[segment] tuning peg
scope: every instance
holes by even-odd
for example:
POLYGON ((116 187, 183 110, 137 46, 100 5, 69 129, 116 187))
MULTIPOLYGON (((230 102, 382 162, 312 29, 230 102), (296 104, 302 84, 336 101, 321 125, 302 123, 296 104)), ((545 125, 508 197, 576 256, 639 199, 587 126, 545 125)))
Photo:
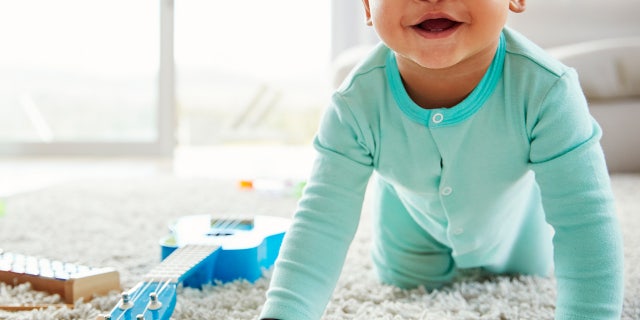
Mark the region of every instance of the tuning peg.
POLYGON ((135 305, 130 301, 130 297, 128 292, 123 292, 121 296, 121 302, 119 306, 120 309, 122 310, 126 310, 130 309, 135 305))
POLYGON ((158 302, 157 294, 154 292, 153 292, 149 294, 149 300, 148 309, 151 310, 157 310, 161 308, 162 306, 162 304, 159 300, 158 302))
POLYGON ((144 320, 144 316, 143 314, 139 314, 136 316, 136 320, 144 320))

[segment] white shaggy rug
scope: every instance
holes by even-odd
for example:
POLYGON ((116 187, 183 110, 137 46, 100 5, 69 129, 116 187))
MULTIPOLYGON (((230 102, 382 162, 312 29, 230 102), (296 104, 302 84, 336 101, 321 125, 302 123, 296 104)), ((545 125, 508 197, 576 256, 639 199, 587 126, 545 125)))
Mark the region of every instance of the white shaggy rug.
MULTIPOLYGON (((51 258, 93 266, 113 267, 119 270, 123 287, 128 288, 136 284, 142 276, 159 262, 158 240, 165 235, 167 222, 180 216, 206 213, 225 214, 230 213, 290 216, 295 208, 295 198, 237 190, 236 182, 198 179, 181 180, 170 177, 159 177, 154 179, 77 181, 7 198, 4 216, 0 217, 0 248, 8 251, 51 258)), ((490 277, 471 271, 452 285, 440 291, 430 292, 421 289, 402 290, 377 283, 372 273, 368 250, 370 233, 365 206, 365 214, 332 300, 326 311, 325 319, 552 319, 554 310, 555 282, 549 278, 521 277, 490 277)), ((267 275, 253 284, 241 281, 215 286, 207 286, 201 290, 187 288, 179 290, 174 319, 257 319, 269 280, 267 275)), ((640 179, 640 175, 615 175, 613 181, 625 242, 625 301, 623 319, 640 319, 640 179)), ((19 312, 0 311, 0 319, 92 319, 113 307, 120 296, 114 292, 107 296, 98 297, 88 302, 78 301, 73 309, 66 308, 19 312)), ((31 290, 28 284, 13 286, 0 283, 0 305, 13 305, 27 303, 60 303, 58 296, 31 290)))

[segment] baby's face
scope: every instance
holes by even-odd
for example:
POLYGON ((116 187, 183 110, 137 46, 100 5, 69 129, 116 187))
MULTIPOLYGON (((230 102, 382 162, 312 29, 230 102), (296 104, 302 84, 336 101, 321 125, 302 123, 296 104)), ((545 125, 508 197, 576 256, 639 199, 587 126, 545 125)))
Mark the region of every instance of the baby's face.
POLYGON ((494 54, 499 35, 506 22, 509 11, 520 12, 524 10, 524 0, 397 0, 363 0, 368 24, 372 25, 383 42, 398 54, 400 58, 408 59, 425 68, 434 69, 448 68, 480 54, 494 54))

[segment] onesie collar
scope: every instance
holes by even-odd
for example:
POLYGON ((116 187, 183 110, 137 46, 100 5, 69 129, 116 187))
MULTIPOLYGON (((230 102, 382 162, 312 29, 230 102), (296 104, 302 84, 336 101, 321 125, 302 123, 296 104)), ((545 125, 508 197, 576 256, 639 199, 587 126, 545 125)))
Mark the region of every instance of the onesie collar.
POLYGON ((406 91, 399 73, 397 62, 394 53, 390 50, 387 58, 386 69, 386 73, 394 99, 401 110, 411 119, 428 127, 439 127, 456 124, 465 120, 477 112, 486 102, 495 88, 501 77, 504 63, 506 48, 505 34, 501 33, 497 50, 490 66, 478 85, 474 89, 465 99, 458 104, 450 108, 425 109, 420 107, 411 99, 406 91))

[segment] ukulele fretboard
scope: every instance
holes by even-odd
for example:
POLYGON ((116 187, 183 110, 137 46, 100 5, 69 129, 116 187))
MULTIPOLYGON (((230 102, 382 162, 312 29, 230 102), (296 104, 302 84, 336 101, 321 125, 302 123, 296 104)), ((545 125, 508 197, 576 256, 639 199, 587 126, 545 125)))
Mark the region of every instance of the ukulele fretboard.
POLYGON ((166 281, 173 282, 178 282, 181 277, 196 267, 219 248, 219 246, 211 245, 186 245, 177 249, 157 266, 144 276, 144 280, 150 282, 166 281))

